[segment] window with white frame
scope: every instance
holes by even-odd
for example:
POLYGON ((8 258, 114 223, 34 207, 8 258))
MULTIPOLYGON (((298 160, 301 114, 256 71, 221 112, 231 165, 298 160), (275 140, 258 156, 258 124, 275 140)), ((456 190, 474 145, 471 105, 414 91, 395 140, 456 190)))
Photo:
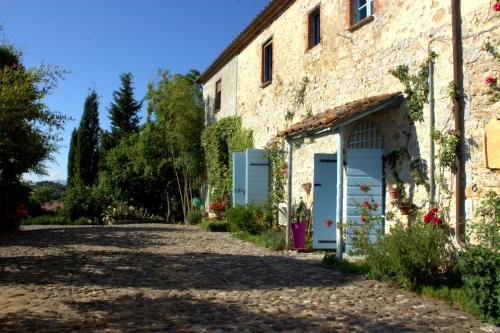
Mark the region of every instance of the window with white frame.
POLYGON ((356 23, 361 21, 366 18, 374 15, 374 0, 356 0, 354 1, 355 7, 355 13, 356 23))

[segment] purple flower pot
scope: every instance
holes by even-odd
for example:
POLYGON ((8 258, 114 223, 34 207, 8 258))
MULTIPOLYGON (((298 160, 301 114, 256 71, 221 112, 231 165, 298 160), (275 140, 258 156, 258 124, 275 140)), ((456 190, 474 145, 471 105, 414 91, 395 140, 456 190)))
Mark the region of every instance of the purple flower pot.
POLYGON ((303 249, 305 244, 307 227, 308 226, 308 222, 309 221, 305 220, 303 221, 291 224, 292 234, 295 249, 303 249))

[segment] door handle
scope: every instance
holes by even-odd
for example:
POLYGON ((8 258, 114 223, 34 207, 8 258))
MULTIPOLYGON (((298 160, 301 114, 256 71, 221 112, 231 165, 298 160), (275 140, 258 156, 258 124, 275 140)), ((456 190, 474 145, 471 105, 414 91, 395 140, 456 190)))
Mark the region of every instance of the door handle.
POLYGON ((313 185, 316 187, 322 186, 322 184, 316 183, 313 185))

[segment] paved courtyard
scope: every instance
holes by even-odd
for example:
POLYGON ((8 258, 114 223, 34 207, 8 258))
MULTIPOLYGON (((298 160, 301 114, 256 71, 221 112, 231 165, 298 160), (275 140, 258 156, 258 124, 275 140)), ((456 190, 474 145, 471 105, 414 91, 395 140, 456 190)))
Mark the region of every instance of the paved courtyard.
POLYGON ((483 324, 469 315, 438 301, 420 297, 380 283, 322 268, 317 258, 277 253, 234 239, 227 233, 207 233, 195 227, 157 224, 153 225, 126 225, 110 227, 27 227, 21 235, 8 238, 0 238, 0 331, 38 332, 104 332, 273 332, 277 331, 298 332, 424 332, 437 331, 460 332, 498 332, 498 328, 483 324))

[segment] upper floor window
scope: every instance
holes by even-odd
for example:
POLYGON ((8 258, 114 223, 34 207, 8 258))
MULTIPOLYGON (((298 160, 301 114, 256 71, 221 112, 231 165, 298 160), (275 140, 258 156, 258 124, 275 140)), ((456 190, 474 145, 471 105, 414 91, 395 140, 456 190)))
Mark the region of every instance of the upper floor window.
POLYGON ((215 85, 215 101, 214 106, 215 112, 219 111, 221 108, 221 80, 218 80, 215 85))
POLYGON ((356 23, 361 21, 366 18, 374 15, 374 0, 356 0, 354 1, 355 7, 355 13, 356 23))
POLYGON ((272 76, 273 54, 273 43, 272 39, 262 45, 262 84, 269 83, 272 81, 272 76))
POLYGON ((312 11, 309 15, 308 21, 309 31, 309 37, 308 39, 309 43, 308 47, 311 48, 320 43, 320 10, 321 9, 317 8, 316 9, 312 11))

